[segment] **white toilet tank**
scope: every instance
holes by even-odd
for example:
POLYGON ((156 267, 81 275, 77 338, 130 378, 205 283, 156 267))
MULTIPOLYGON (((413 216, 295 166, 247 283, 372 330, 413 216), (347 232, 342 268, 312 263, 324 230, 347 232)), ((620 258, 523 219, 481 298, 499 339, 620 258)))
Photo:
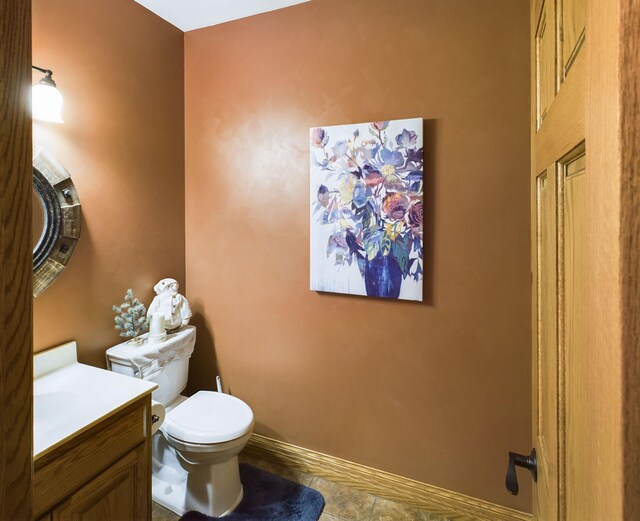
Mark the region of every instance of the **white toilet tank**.
POLYGON ((146 336, 143 345, 136 345, 125 342, 109 348, 106 353, 108 368, 112 371, 129 376, 140 378, 157 383, 159 387, 152 393, 152 398, 166 406, 176 399, 185 388, 187 383, 189 362, 195 343, 195 326, 185 326, 178 332, 167 336, 167 341, 155 344, 147 343, 146 336))

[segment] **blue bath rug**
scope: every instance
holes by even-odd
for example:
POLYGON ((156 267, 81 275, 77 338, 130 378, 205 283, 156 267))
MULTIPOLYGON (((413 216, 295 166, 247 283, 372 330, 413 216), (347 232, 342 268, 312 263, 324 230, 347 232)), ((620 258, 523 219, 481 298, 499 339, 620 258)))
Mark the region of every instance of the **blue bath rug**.
POLYGON ((243 499, 234 512, 226 516, 219 518, 210 517, 194 511, 187 512, 179 521, 212 521, 216 520, 227 521, 317 521, 321 515, 325 502, 323 497, 318 491, 275 475, 248 464, 241 463, 240 468, 240 475, 244 490, 244 495, 243 499))

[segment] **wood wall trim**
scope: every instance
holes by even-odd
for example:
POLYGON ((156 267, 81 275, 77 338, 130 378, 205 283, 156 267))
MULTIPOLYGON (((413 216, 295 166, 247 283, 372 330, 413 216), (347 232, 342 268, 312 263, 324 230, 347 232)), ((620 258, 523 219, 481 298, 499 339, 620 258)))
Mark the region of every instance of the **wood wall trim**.
POLYGON ((31 520, 32 482, 32 279, 31 203, 32 196, 30 91, 31 77, 31 0, 3 0, 0 4, 0 102, 0 220, 0 518, 14 521, 31 520))
POLYGON ((640 282, 640 31, 640 3, 636 0, 623 0, 621 8, 620 62, 621 78, 621 252, 622 300, 623 418, 624 484, 623 519, 640 519, 640 414, 640 282))
POLYGON ((516 510, 376 469, 256 434, 252 434, 245 450, 248 455, 340 483, 347 485, 353 488, 443 516, 453 521, 531 521, 531 515, 516 510))

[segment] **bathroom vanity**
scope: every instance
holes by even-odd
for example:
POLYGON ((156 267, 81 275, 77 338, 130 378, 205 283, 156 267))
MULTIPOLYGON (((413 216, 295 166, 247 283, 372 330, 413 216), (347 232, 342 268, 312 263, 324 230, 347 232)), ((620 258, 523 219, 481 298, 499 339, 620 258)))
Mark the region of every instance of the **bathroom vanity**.
POLYGON ((34 487, 33 508, 35 521, 98 519, 149 520, 151 516, 150 467, 151 407, 151 392, 156 388, 156 384, 115 374, 108 371, 77 363, 75 359, 75 342, 34 356, 34 487))

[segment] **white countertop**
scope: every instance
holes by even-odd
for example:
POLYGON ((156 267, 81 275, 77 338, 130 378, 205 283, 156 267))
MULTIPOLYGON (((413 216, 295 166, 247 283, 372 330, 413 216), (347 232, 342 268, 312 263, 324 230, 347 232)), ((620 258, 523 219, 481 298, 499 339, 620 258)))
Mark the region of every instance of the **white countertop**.
POLYGON ((77 363, 75 341, 34 356, 34 461, 52 450, 158 388, 155 383, 115 373, 83 364, 77 363))

